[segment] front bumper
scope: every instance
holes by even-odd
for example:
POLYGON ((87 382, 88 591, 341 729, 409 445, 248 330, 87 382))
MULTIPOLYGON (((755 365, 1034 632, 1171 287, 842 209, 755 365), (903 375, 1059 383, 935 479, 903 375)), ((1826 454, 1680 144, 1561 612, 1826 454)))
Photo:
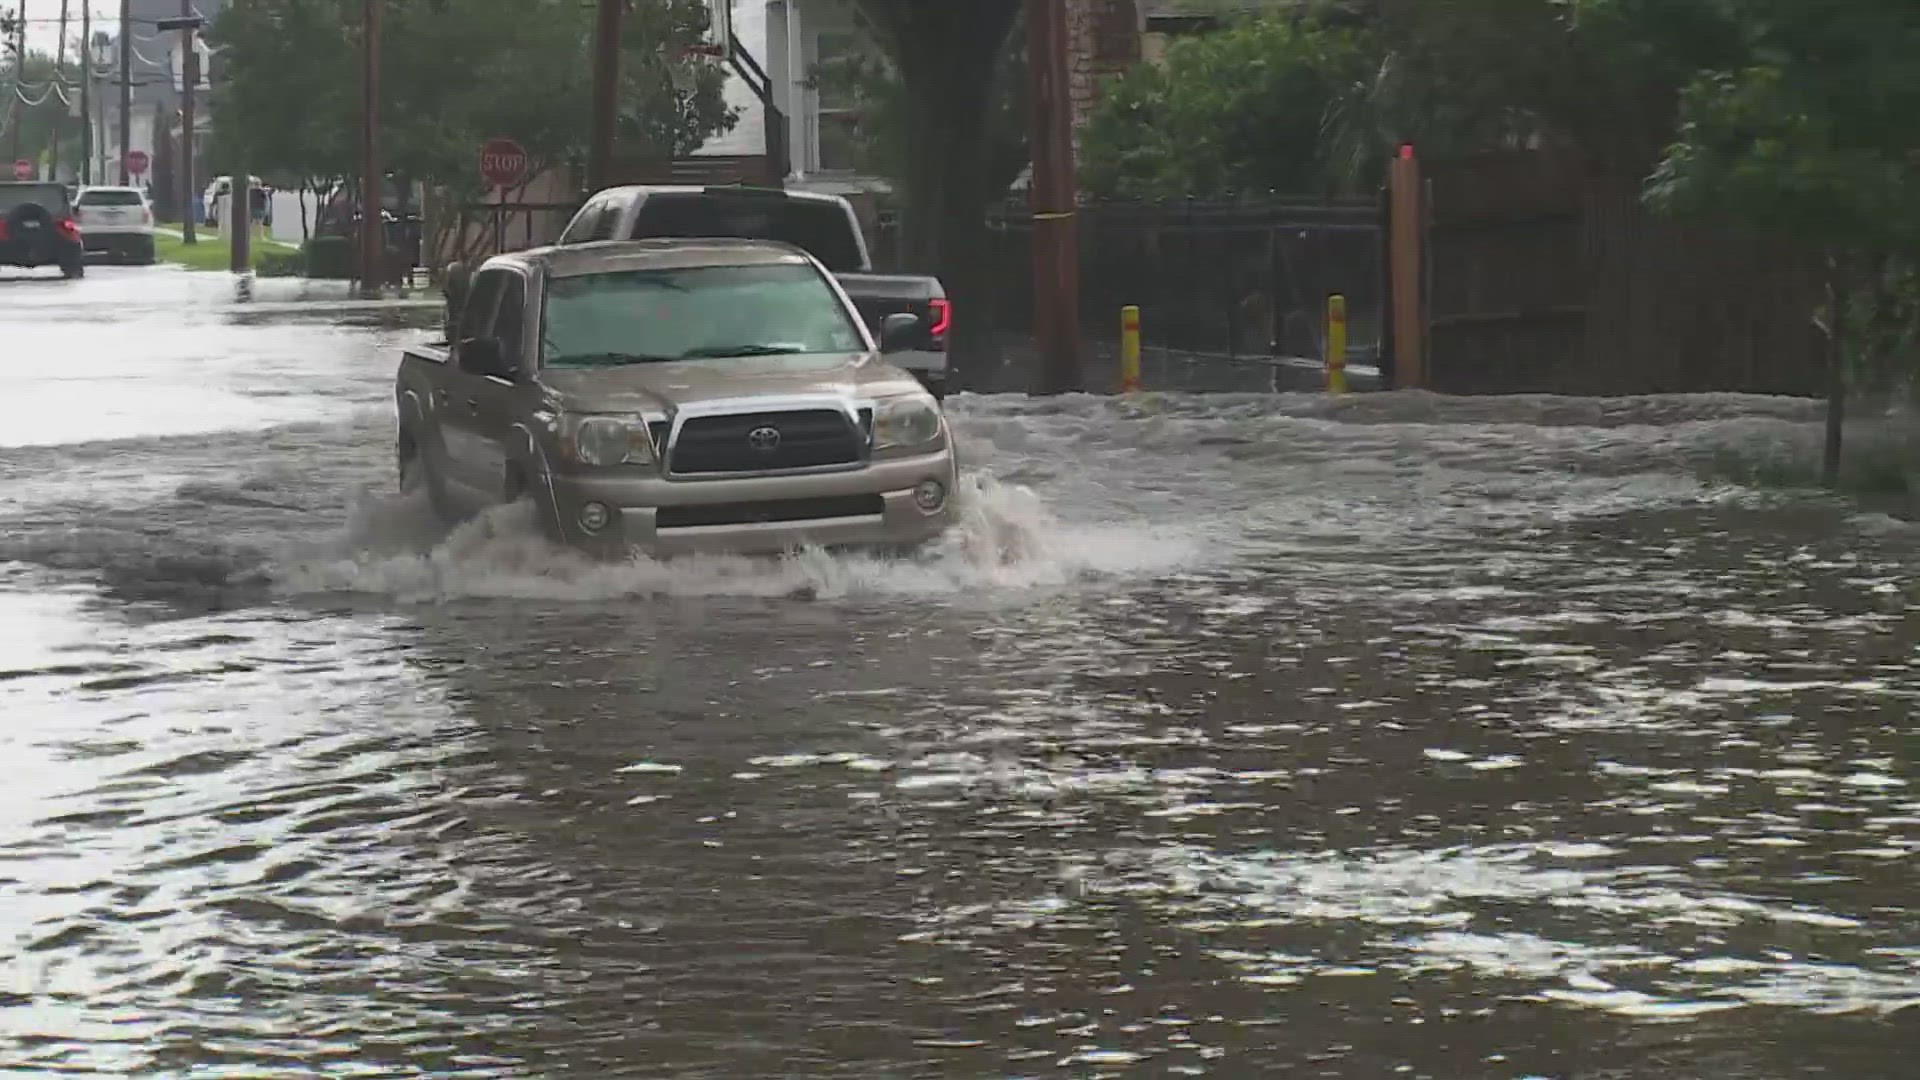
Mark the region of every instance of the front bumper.
POLYGON ((877 461, 852 471, 728 479, 668 480, 659 476, 563 474, 550 475, 551 510, 558 533, 572 543, 634 545, 656 555, 703 553, 775 553, 807 546, 912 547, 938 537, 953 524, 957 468, 951 448, 930 454, 877 461), (757 507, 803 507, 816 503, 836 516, 765 521, 740 520, 705 523, 705 518, 730 516, 734 510, 757 507), (916 501, 916 487, 929 480, 939 482, 947 496, 937 509, 924 511, 916 501), (581 512, 594 502, 609 509, 611 518, 605 527, 589 533, 581 523, 581 512))

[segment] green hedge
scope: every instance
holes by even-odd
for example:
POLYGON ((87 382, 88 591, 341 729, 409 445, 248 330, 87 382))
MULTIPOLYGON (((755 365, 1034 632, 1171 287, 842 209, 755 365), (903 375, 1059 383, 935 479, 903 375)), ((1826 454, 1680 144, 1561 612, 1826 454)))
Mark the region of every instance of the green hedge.
POLYGON ((297 277, 306 275, 308 260, 307 254, 302 251, 265 251, 256 256, 254 262, 254 270, 257 276, 266 277, 297 277))
POLYGON ((337 236, 321 236, 309 239, 303 250, 307 276, 312 278, 335 279, 347 279, 353 277, 356 263, 354 245, 349 238, 337 236))

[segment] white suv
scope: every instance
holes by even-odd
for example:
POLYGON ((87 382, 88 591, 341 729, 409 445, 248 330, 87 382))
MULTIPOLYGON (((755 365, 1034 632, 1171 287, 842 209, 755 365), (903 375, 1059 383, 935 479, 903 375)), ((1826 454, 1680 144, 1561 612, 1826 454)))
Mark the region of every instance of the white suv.
POLYGON ((106 255, 118 261, 152 265, 156 260, 152 210, 143 190, 131 187, 90 187, 81 189, 75 204, 75 217, 81 231, 85 253, 106 255))

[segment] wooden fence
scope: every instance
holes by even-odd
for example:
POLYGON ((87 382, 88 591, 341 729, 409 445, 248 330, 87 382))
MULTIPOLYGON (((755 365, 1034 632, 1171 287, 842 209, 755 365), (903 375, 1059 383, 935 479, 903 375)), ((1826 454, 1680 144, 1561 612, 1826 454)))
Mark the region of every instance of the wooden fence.
POLYGON ((1434 174, 1431 195, 1428 299, 1430 388, 1449 393, 1535 392, 1585 394, 1727 391, 1817 395, 1823 386, 1821 338, 1810 319, 1820 298, 1819 280, 1809 267, 1758 240, 1667 220, 1642 206, 1637 182, 1583 173, 1577 165, 1542 155, 1513 154, 1486 158, 1434 174))

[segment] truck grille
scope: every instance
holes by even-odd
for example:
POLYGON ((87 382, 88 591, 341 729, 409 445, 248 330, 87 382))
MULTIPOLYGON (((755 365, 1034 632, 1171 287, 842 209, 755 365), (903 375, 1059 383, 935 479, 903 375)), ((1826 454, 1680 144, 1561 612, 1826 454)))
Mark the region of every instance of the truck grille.
POLYGON ((764 523, 800 522, 883 515, 885 511, 884 498, 878 494, 867 495, 738 503, 660 507, 656 512, 656 528, 661 529, 764 523))
POLYGON ((775 471, 847 465, 860 461, 867 442, 866 432, 854 426, 843 412, 828 409, 697 417, 686 420, 669 454, 668 472, 681 475, 775 471))

